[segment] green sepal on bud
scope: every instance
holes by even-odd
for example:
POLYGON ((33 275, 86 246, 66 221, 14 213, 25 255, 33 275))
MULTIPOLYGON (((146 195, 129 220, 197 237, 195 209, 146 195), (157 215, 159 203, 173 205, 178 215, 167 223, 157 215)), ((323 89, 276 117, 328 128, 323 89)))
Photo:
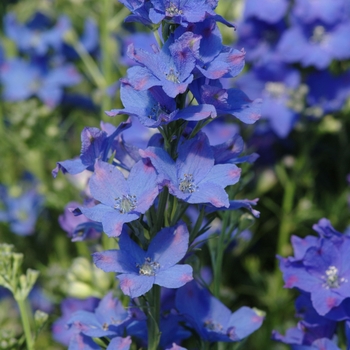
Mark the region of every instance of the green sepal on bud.
POLYGON ((21 276, 21 268, 23 261, 23 254, 13 252, 14 246, 7 244, 0 244, 0 285, 10 290, 14 296, 15 300, 25 300, 33 287, 38 277, 39 273, 38 271, 31 269, 27 269, 25 276, 23 273, 21 276))
POLYGON ((255 219, 252 215, 248 213, 243 213, 245 214, 242 214, 239 220, 239 225, 238 227, 240 232, 241 232, 248 229, 255 223, 255 219))
POLYGON ((36 336, 38 335, 43 328, 47 322, 48 318, 49 315, 46 313, 40 310, 36 310, 34 315, 35 327, 35 332, 36 336))
POLYGON ((22 274, 19 278, 19 282, 20 288, 16 291, 15 295, 15 299, 20 300, 25 300, 32 289, 39 275, 39 271, 31 269, 27 269, 26 274, 26 275, 22 274))

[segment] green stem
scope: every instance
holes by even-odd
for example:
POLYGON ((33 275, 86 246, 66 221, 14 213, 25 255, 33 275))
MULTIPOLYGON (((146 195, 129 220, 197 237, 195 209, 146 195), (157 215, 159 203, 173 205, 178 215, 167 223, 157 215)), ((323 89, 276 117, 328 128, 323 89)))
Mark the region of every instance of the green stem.
POLYGON ((76 39, 71 42, 70 43, 79 55, 79 56, 82 60, 87 70, 94 82, 96 86, 100 89, 105 89, 106 85, 106 82, 98 67, 93 59, 90 55, 86 50, 84 46, 80 43, 78 39, 76 39))
POLYGON ((114 17, 110 18, 109 22, 107 27, 110 33, 111 32, 116 31, 121 25, 124 21, 128 14, 130 14, 130 12, 127 8, 123 6, 121 9, 119 9, 117 13, 114 17))
POLYGON ((171 223, 170 221, 170 226, 174 226, 180 219, 184 214, 188 208, 189 206, 189 204, 187 203, 177 203, 176 210, 174 215, 172 218, 171 223))
POLYGON ((157 217, 156 228, 156 232, 157 232, 164 226, 165 218, 165 214, 168 196, 168 192, 169 192, 167 187, 164 187, 164 188, 159 197, 159 199, 156 217, 157 217))
MULTIPOLYGON (((110 48, 111 46, 109 42, 110 38, 109 25, 110 17, 113 13, 113 1, 109 0, 103 0, 102 7, 102 12, 100 25, 101 29, 101 40, 102 62, 102 74, 104 78, 106 84, 105 89, 113 82, 112 63, 110 52, 110 48)), ((101 108, 101 118, 104 119, 105 117, 104 111, 112 109, 112 100, 109 94, 105 91, 103 91, 102 101, 101 108)))
POLYGON ((162 47, 162 43, 158 30, 159 29, 155 30, 154 29, 153 33, 156 40, 160 48, 162 47))
POLYGON ((34 342, 32 336, 30 325, 30 318, 28 312, 27 306, 25 300, 17 299, 16 300, 19 307, 22 323, 26 340, 27 348, 29 350, 34 350, 34 342))
POLYGON ((148 312, 149 314, 147 319, 148 331, 148 350, 157 350, 160 338, 159 324, 160 314, 160 287, 157 285, 153 285, 152 289, 148 293, 148 299, 149 305, 148 312))
POLYGON ((210 342, 208 341, 201 341, 201 345, 200 349, 203 350, 209 350, 210 348, 210 342))
POLYGON ((291 211, 292 213, 295 191, 295 186, 294 182, 288 179, 285 184, 285 188, 282 206, 282 214, 281 223, 279 229, 277 248, 277 254, 282 255, 284 254, 285 247, 289 244, 289 239, 292 226, 291 211))
POLYGON ((224 248, 225 243, 226 233, 230 213, 231 212, 227 211, 224 213, 224 217, 222 225, 222 229, 219 237, 219 241, 216 248, 216 254, 214 270, 214 296, 219 299, 220 292, 220 288, 222 276, 222 268, 224 251, 225 247, 224 248))

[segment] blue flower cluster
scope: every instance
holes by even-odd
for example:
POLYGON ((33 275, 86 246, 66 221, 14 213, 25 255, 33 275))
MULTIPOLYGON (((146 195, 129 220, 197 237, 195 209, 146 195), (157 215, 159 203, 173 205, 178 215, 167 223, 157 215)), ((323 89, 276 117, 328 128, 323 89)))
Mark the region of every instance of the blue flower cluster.
POLYGON ((252 98, 263 97, 262 117, 268 121, 268 127, 280 138, 285 138, 293 129, 297 121, 301 119, 317 119, 328 113, 333 113, 342 109, 350 91, 350 71, 344 66, 336 63, 350 59, 350 43, 348 39, 348 34, 350 30, 350 12, 348 0, 297 0, 290 6, 288 0, 268 1, 246 0, 243 18, 238 26, 238 46, 247 49, 246 60, 252 64, 252 68, 248 73, 237 80, 237 85, 241 88, 252 98))
POLYGON ((107 116, 128 115, 129 119, 115 127, 108 123, 101 123, 101 128, 85 127, 81 134, 81 152, 79 157, 58 162, 52 174, 57 177, 58 172, 73 174, 89 171, 91 175, 88 184, 89 204, 81 205, 71 204, 60 220, 73 240, 99 238, 101 233, 118 240, 116 248, 93 253, 94 264, 105 272, 114 272, 119 282, 119 292, 131 298, 130 305, 127 309, 110 293, 97 303, 88 301, 81 311, 75 307, 64 309, 62 318, 55 323, 54 330, 57 340, 74 349, 99 349, 93 338, 100 338, 109 349, 129 349, 131 342, 156 349, 158 345, 163 349, 182 349, 182 341, 196 334, 201 343, 209 345, 217 341, 230 342, 240 341, 260 327, 264 318, 261 313, 248 307, 242 307, 233 313, 211 294, 201 279, 194 278, 198 273, 190 264, 189 257, 195 253, 194 242, 209 229, 209 223, 214 219, 216 211, 246 208, 258 217, 258 212, 252 209, 257 200, 232 200, 226 188, 240 181, 241 169, 235 164, 255 161, 256 154, 242 155, 244 145, 241 137, 236 135, 215 144, 211 143, 211 136, 206 134, 203 127, 214 119, 223 116, 251 125, 260 118, 261 100, 250 100, 242 90, 224 87, 222 79, 236 77, 244 67, 245 52, 224 45, 216 22, 233 26, 215 13, 217 0, 165 1, 156 0, 132 1, 123 0, 123 4, 132 12, 126 21, 137 21, 163 31, 163 36, 159 43, 142 49, 131 43, 127 49, 127 55, 134 62, 121 82, 120 95, 124 108, 106 111, 107 116), (79 222, 67 214, 75 214, 79 222), (146 134, 146 142, 140 142, 146 134))
POLYGON ((39 215, 43 209, 44 203, 44 197, 39 193, 38 188, 39 187, 38 182, 31 174, 26 174, 25 176, 16 188, 9 188, 3 185, 0 185, 0 222, 8 223, 12 232, 21 236, 25 236, 33 234, 35 231, 36 222, 39 215))
MULTIPOLYGON (((77 57, 77 53, 66 43, 66 36, 72 28, 69 18, 65 16, 59 17, 56 23, 52 23, 52 19, 40 12, 36 12, 25 24, 19 22, 14 13, 8 13, 4 18, 4 31, 6 35, 15 45, 17 57, 6 57, 5 53, 0 56, 0 83, 2 87, 2 98, 6 101, 14 102, 22 101, 35 96, 50 108, 56 108, 64 99, 64 89, 79 84, 82 78, 72 61, 77 57)), ((98 33, 96 23, 89 18, 85 24, 85 30, 80 40, 80 44, 89 52, 95 52, 98 47, 98 33)), ((67 100, 79 97, 79 96, 70 95, 67 100)), ((87 104, 91 106, 91 102, 87 104)))
POLYGON ((297 315, 301 318, 297 327, 288 330, 284 337, 277 332, 273 333, 273 339, 292 345, 292 349, 340 349, 337 345, 336 334, 340 327, 344 327, 348 345, 350 344, 350 290, 349 286, 350 280, 350 262, 348 255, 350 248, 350 237, 347 233, 343 234, 335 230, 328 219, 322 219, 312 227, 318 233, 319 237, 313 236, 307 236, 303 239, 292 235, 292 243, 295 256, 286 258, 279 257, 280 266, 285 284, 285 288, 297 288, 301 293, 296 302, 297 315))

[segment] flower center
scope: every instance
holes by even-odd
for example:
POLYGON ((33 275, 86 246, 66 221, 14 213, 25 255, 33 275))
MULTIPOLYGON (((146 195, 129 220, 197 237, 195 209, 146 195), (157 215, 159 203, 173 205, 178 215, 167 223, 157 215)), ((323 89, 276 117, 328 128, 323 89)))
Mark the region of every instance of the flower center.
POLYGON ((173 2, 170 2, 168 7, 166 8, 165 13, 166 11, 166 16, 171 17, 178 16, 183 14, 183 11, 176 6, 173 2))
POLYGON ((32 35, 29 40, 29 43, 32 48, 34 48, 38 47, 40 43, 42 40, 40 33, 41 32, 32 32, 32 35))
POLYGON ((326 31, 324 27, 319 25, 315 27, 312 33, 310 40, 311 43, 319 44, 325 40, 326 36, 326 31))
POLYGON ((275 98, 279 98, 284 95, 288 95, 288 91, 285 85, 286 84, 284 84, 280 82, 267 82, 265 85, 265 89, 271 96, 275 98))
POLYGON ((204 326, 207 330, 219 333, 222 333, 224 329, 222 325, 220 323, 216 322, 212 321, 214 320, 209 319, 209 320, 204 321, 204 326))
POLYGON ((152 276, 154 276, 157 269, 159 269, 160 266, 158 262, 153 262, 148 256, 145 260, 144 264, 141 265, 137 264, 136 267, 139 268, 139 275, 152 276))
POLYGON ((179 84, 180 82, 179 77, 178 79, 179 74, 172 68, 170 68, 169 73, 165 73, 166 77, 166 79, 174 83, 175 83, 179 84))
POLYGON ((334 266, 330 266, 325 272, 325 276, 321 276, 323 277, 321 278, 325 280, 325 284, 324 282, 323 287, 327 289, 332 288, 339 288, 342 283, 347 282, 347 279, 343 278, 339 278, 338 269, 334 266))
POLYGON ((180 184, 179 185, 179 189, 184 193, 193 193, 198 188, 194 183, 193 175, 191 174, 184 174, 184 177, 179 179, 180 184))
POLYGON ((114 208, 118 210, 119 210, 120 213, 123 214, 127 213, 135 209, 137 204, 137 199, 135 195, 131 195, 127 194, 129 195, 124 195, 115 199, 115 203, 114 208))

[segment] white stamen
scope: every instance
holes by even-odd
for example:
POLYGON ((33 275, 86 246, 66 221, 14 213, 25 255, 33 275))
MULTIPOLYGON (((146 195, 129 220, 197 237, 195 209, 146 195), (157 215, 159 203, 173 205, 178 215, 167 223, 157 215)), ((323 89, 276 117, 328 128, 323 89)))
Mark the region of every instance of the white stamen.
POLYGON ((193 174, 184 174, 184 178, 179 178, 179 189, 184 193, 193 193, 199 187, 194 184, 193 174))
POLYGON ((338 269, 334 266, 329 266, 329 267, 325 272, 325 276, 321 276, 323 277, 321 278, 325 280, 325 284, 324 282, 323 287, 327 289, 332 288, 339 288, 342 283, 346 283, 347 281, 347 279, 343 278, 339 278, 338 269))
POLYGON ((159 269, 160 266, 158 262, 153 262, 148 256, 145 260, 144 264, 141 265, 137 264, 136 267, 139 268, 139 275, 152 276, 154 276, 157 269, 159 269))
POLYGON ((174 3, 170 2, 169 6, 167 7, 165 11, 166 11, 166 16, 171 17, 178 16, 183 14, 183 11, 177 7, 174 3))
POLYGON ((116 198, 115 201, 116 201, 114 207, 115 209, 119 210, 120 213, 124 214, 129 212, 135 209, 137 204, 137 199, 135 195, 129 195, 128 193, 128 195, 116 198))

